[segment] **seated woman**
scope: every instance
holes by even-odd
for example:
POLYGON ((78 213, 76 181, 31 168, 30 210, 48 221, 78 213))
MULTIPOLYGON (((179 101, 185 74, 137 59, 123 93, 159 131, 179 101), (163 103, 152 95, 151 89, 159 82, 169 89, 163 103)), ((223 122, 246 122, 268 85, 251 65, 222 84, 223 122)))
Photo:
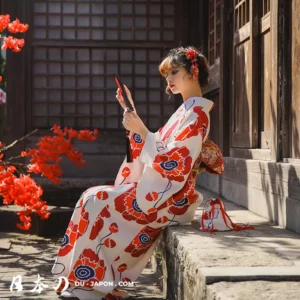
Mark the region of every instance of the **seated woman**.
MULTIPOLYGON (((169 226, 184 224, 189 222, 193 219, 195 211, 204 198, 195 188, 196 171, 200 164, 199 159, 203 143, 208 137, 210 126, 209 112, 215 106, 213 102, 202 97, 201 87, 207 85, 209 73, 207 59, 194 47, 171 49, 159 66, 159 70, 168 83, 167 92, 182 95, 183 103, 173 114, 165 125, 154 133, 149 131, 135 111, 131 112, 124 111, 123 126, 131 132, 130 140, 133 158, 133 163, 127 163, 125 159, 117 175, 114 185, 98 186, 91 187, 82 194, 76 205, 52 270, 53 275, 68 278, 69 288, 61 293, 62 298, 76 297, 80 299, 125 299, 127 293, 114 289, 121 282, 131 282, 136 280, 146 265, 156 245, 157 239, 162 231, 169 226)), ((123 108, 126 108, 119 89, 116 96, 123 108)), ((126 88, 127 93, 132 103, 130 91, 126 88)))

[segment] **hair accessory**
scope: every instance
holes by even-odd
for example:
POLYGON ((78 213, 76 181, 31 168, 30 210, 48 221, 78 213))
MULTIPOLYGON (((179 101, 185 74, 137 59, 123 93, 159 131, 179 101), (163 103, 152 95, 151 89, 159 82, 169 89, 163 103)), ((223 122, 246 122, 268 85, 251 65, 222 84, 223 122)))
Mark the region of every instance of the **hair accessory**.
POLYGON ((191 69, 191 74, 193 75, 193 79, 197 80, 199 75, 199 70, 197 60, 198 54, 195 50, 191 49, 190 49, 186 51, 185 55, 187 59, 191 61, 192 64, 191 69))

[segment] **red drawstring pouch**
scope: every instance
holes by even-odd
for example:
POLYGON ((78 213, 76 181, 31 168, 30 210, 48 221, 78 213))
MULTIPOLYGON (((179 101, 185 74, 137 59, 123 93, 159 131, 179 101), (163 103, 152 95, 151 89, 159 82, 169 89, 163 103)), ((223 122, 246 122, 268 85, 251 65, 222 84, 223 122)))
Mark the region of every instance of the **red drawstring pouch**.
POLYGON ((233 223, 231 219, 227 213, 223 202, 218 198, 211 198, 205 202, 203 214, 202 214, 200 231, 207 232, 214 235, 216 231, 234 231, 249 230, 253 230, 254 228, 253 226, 245 225, 240 225, 233 223))

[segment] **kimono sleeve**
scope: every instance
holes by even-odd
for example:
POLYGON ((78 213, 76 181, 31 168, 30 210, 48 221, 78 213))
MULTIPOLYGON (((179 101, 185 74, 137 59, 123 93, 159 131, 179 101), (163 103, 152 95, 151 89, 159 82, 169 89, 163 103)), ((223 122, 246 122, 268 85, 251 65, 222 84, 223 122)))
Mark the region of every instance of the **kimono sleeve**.
POLYGON ((201 152, 202 146, 202 141, 208 136, 209 122, 209 113, 204 111, 202 107, 197 106, 193 110, 188 112, 181 125, 175 133, 175 139, 166 145, 165 149, 159 152, 157 151, 155 137, 154 133, 148 132, 140 157, 140 159, 145 165, 144 171, 137 185, 136 197, 138 206, 143 212, 148 214, 152 212, 171 197, 183 187, 186 181, 195 161, 201 152))
MULTIPOLYGON (((133 162, 129 163, 127 163, 127 157, 125 156, 124 160, 119 170, 114 183, 115 186, 134 182, 138 182, 140 179, 144 169, 144 164, 140 159, 140 155, 142 150, 145 143, 142 138, 138 134, 131 132, 130 137, 130 143, 132 152, 133 162)), ((160 136, 160 132, 156 132, 154 135, 156 141, 159 141, 160 136)))

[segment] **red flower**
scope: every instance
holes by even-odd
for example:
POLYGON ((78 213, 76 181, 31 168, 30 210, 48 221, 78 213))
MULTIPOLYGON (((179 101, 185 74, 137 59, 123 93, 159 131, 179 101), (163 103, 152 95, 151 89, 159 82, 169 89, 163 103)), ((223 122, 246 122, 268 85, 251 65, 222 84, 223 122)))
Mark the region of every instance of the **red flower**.
POLYGON ((129 168, 128 167, 124 167, 121 173, 122 177, 127 178, 130 174, 131 172, 129 168))
POLYGON ((207 133, 208 125, 209 122, 207 114, 204 112, 202 107, 196 106, 193 110, 198 116, 197 115, 197 120, 186 128, 176 137, 176 141, 180 141, 193 136, 197 136, 200 132, 202 139, 204 139, 207 133))
POLYGON ((0 15, 0 32, 4 32, 2 31, 7 28, 10 22, 10 15, 6 14, 7 15, 0 15))
POLYGON ((80 220, 78 224, 74 224, 71 220, 69 223, 68 227, 64 236, 64 238, 59 251, 58 256, 64 256, 68 254, 73 248, 76 240, 83 235, 86 231, 89 224, 89 215, 87 211, 86 213, 84 208, 83 208, 80 216, 80 220))
POLYGON ((106 205, 101 211, 100 214, 102 217, 109 218, 111 216, 109 211, 108 208, 110 206, 106 205))
POLYGON ((104 245, 109 248, 114 248, 116 246, 116 242, 112 239, 111 238, 107 238, 106 240, 105 238, 104 245))
POLYGON ((144 142, 139 134, 134 133, 130 135, 130 142, 132 153, 132 158, 135 159, 140 155, 142 148, 143 148, 144 142))
POLYGON ((109 197, 108 193, 105 191, 100 190, 100 191, 97 192, 96 197, 100 200, 107 200, 109 197))
POLYGON ((127 270, 127 264, 123 263, 124 264, 119 265, 117 269, 119 273, 120 272, 121 273, 127 270))
POLYGON ((185 54, 188 59, 191 60, 192 58, 196 58, 198 54, 197 53, 195 50, 191 49, 190 49, 188 50, 187 50, 185 54))
POLYGON ((130 253, 132 257, 138 257, 147 252, 147 251, 155 241, 156 239, 159 235, 162 230, 161 228, 155 228, 157 229, 147 226, 146 226, 136 235, 132 242, 128 245, 124 251, 130 253))
POLYGON ((184 176, 190 172, 192 161, 192 157, 189 156, 189 151, 187 147, 184 146, 180 148, 175 148, 164 154, 158 154, 155 158, 153 164, 153 168, 159 172, 163 177, 167 177, 168 179, 180 182, 184 181, 184 176))
POLYGON ((72 223, 74 222, 70 221, 62 242, 61 247, 59 251, 58 256, 64 256, 68 254, 73 248, 75 242, 78 238, 78 232, 77 234, 78 225, 72 223))
POLYGON ((88 237, 92 240, 93 240, 97 237, 99 233, 102 229, 104 225, 104 221, 100 214, 101 213, 99 213, 94 223, 90 233, 90 237, 88 237))
POLYGON ((112 223, 109 228, 109 230, 111 233, 115 233, 119 231, 117 223, 112 223))
POLYGON ((78 225, 78 229, 80 236, 84 234, 86 231, 89 224, 89 213, 84 210, 86 209, 82 208, 82 211, 80 217, 79 223, 78 225))
POLYGON ((163 224, 167 222, 168 222, 168 217, 166 216, 162 216, 161 218, 157 219, 157 222, 163 224))
POLYGON ((1 50, 10 49, 14 52, 20 52, 22 47, 24 47, 25 43, 25 41, 24 39, 20 39, 12 37, 13 36, 9 36, 4 38, 4 42, 1 50))
POLYGON ((145 198, 147 199, 145 200, 151 201, 155 201, 157 200, 159 196, 157 192, 150 192, 152 193, 148 193, 145 198))
POLYGON ((89 141, 95 141, 99 133, 100 132, 96 129, 93 130, 95 131, 85 130, 80 130, 78 135, 77 138, 78 140, 89 141))
POLYGON ((130 221, 133 220, 137 223, 139 224, 143 224, 144 225, 152 222, 156 220, 157 216, 157 211, 154 212, 148 215, 145 214, 139 207, 137 203, 136 196, 136 191, 135 187, 133 187, 127 191, 119 196, 114 200, 115 204, 115 209, 122 214, 123 218, 130 221))
POLYGON ((42 196, 43 192, 42 188, 36 184, 36 182, 28 175, 22 175, 19 177, 14 176, 15 168, 11 166, 0 166, 0 193, 3 198, 3 204, 9 205, 9 204, 13 203, 26 209, 18 212, 19 218, 21 223, 17 223, 17 227, 23 230, 28 230, 31 225, 31 220, 29 215, 34 211, 39 215, 41 219, 47 219, 50 214, 47 210, 48 208, 45 201, 42 201, 40 197, 42 196))
POLYGON ((191 204, 192 204, 197 200, 198 196, 198 194, 193 194, 195 195, 189 196, 184 198, 179 201, 174 201, 172 206, 169 207, 168 212, 171 214, 178 215, 182 215, 187 211, 191 204))
POLYGON ((19 19, 17 17, 17 19, 8 25, 8 31, 10 31, 10 32, 15 34, 16 33, 25 33, 28 29, 28 24, 24 24, 20 23, 19 19))
POLYGON ((102 281, 105 276, 106 269, 107 269, 104 263, 104 260, 101 260, 97 254, 91 249, 85 249, 80 255, 72 270, 72 271, 68 278, 70 282, 74 282, 78 281, 83 282, 85 286, 93 286, 97 282, 102 281))

